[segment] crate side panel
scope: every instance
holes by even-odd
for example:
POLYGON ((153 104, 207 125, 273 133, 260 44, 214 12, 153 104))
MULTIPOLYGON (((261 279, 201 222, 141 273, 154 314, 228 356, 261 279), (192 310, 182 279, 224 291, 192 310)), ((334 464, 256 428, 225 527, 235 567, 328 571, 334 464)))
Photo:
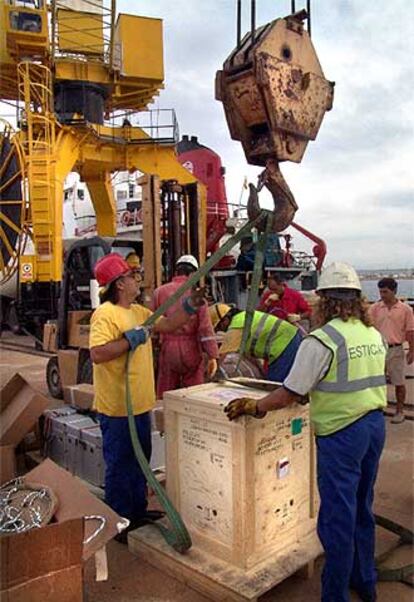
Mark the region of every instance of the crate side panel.
POLYGON ((178 420, 177 436, 178 448, 178 460, 180 488, 180 508, 185 521, 191 529, 195 529, 199 532, 208 537, 219 540, 221 544, 232 545, 233 535, 233 528, 232 509, 233 505, 232 486, 232 462, 231 427, 194 416, 179 415, 178 420))
POLYGON ((255 457, 255 543, 256 553, 266 550, 270 547, 275 551, 286 542, 296 538, 296 531, 299 524, 310 517, 309 488, 310 469, 309 448, 309 422, 307 409, 295 406, 274 413, 264 422, 253 430, 255 457))

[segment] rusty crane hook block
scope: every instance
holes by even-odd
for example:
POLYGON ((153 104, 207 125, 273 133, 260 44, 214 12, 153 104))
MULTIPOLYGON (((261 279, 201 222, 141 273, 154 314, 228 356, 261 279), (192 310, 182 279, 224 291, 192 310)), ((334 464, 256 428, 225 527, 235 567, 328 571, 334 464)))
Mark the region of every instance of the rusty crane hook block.
MULTIPOLYGON (((263 210, 260 208, 258 192, 265 186, 269 190, 273 198, 274 206, 271 231, 278 233, 286 229, 293 220, 295 213, 298 208, 293 195, 288 186, 279 168, 278 162, 274 159, 267 159, 265 170, 259 175, 257 188, 253 184, 249 184, 250 191, 247 206, 247 211, 249 220, 255 220, 263 210)), ((258 230, 263 230, 265 226, 265 219, 257 225, 258 230)))
MULTIPOLYGON (((248 164, 266 167, 257 189, 250 184, 250 196, 248 204, 248 213, 250 220, 259 214, 258 192, 262 183, 272 194, 274 205, 272 231, 280 232, 290 224, 297 208, 296 202, 279 169, 279 162, 286 161, 300 163, 309 142, 315 140, 326 112, 333 107, 334 83, 326 79, 311 39, 309 30, 310 16, 305 10, 286 16, 256 28, 255 3, 251 3, 252 8, 251 30, 241 37, 241 2, 238 2, 237 44, 216 75, 216 99, 222 102, 231 137, 241 142, 248 164), (304 28, 307 21, 308 29, 304 28)), ((266 228, 262 220, 261 229, 266 228)))

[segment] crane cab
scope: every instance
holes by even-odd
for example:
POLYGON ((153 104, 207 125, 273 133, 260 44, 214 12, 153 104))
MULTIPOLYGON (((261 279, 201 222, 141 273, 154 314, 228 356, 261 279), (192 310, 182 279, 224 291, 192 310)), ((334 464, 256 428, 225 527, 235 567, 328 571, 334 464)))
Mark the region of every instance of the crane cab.
POLYGON ((12 63, 25 57, 32 57, 41 58, 47 55, 48 51, 48 38, 47 9, 45 0, 5 0, 0 0, 2 14, 3 28, 6 34, 3 38, 5 45, 1 50, 2 62, 8 62, 12 63))

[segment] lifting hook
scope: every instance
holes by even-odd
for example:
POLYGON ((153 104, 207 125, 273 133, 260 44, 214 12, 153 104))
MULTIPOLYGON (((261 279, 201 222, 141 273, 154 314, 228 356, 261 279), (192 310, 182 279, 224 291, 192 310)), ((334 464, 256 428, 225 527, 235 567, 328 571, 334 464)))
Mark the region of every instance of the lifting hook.
MULTIPOLYGON (((253 220, 257 218, 261 211, 258 196, 259 191, 265 186, 270 192, 273 198, 274 207, 271 230, 277 233, 283 231, 290 225, 294 218, 295 213, 298 208, 293 195, 288 186, 280 170, 278 161, 274 159, 267 159, 265 170, 259 175, 257 188, 253 184, 249 184, 250 191, 247 206, 247 211, 249 220, 253 220)), ((259 230, 263 230, 265 226, 265 221, 259 223, 257 227, 259 230)))

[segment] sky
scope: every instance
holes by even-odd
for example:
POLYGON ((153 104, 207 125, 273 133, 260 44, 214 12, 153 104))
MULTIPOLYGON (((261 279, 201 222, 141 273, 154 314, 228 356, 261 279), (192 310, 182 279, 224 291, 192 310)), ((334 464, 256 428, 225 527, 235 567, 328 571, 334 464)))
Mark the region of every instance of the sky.
MULTIPOLYGON (((312 40, 326 78, 336 83, 333 109, 326 114, 316 141, 310 142, 301 164, 282 163, 282 171, 300 207, 294 220, 325 240, 328 247, 328 261, 346 261, 358 268, 410 268, 414 266, 414 219, 413 210, 414 188, 414 137, 413 127, 414 37, 411 32, 414 19, 414 3, 400 0, 312 0, 312 40)), ((161 18, 164 24, 164 51, 165 87, 151 108, 175 108, 181 133, 198 136, 199 142, 218 152, 226 169, 227 196, 230 202, 238 203, 245 175, 254 184, 261 169, 248 165, 239 142, 231 140, 221 103, 214 99, 215 74, 236 44, 236 0, 138 0, 130 1, 118 0, 117 11, 161 18)), ((291 0, 256 0, 256 22, 258 26, 289 14, 291 0)), ((243 33, 250 28, 250 1, 243 0, 243 33)), ((295 235, 296 250, 306 249, 307 245, 299 235, 295 235)), ((307 3, 296 0, 297 11, 307 3)), ((261 203, 267 207, 269 199, 263 198, 261 203)))

